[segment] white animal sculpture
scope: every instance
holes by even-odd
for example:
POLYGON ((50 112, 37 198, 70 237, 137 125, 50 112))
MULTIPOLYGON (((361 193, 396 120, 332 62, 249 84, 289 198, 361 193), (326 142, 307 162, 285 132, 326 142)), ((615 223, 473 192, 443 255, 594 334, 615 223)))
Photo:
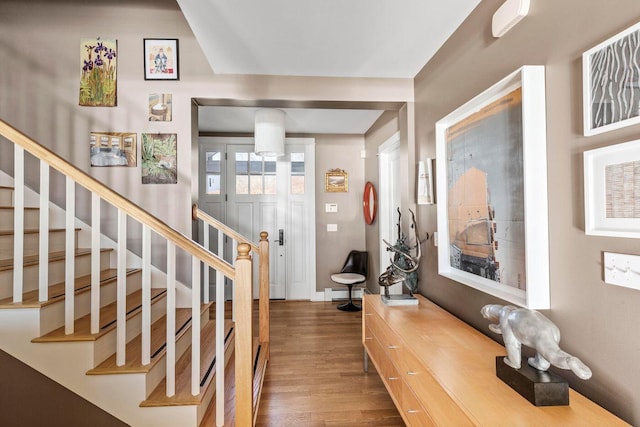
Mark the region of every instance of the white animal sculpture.
POLYGON ((557 326, 542 314, 536 311, 509 305, 485 305, 481 310, 482 317, 496 323, 489 325, 489 329, 498 334, 502 334, 507 355, 503 362, 517 370, 521 367, 521 345, 523 344, 536 350, 536 356, 528 359, 529 365, 544 372, 552 365, 562 369, 570 370, 581 379, 586 380, 592 376, 592 372, 580 359, 561 350, 559 346, 560 332, 557 326))

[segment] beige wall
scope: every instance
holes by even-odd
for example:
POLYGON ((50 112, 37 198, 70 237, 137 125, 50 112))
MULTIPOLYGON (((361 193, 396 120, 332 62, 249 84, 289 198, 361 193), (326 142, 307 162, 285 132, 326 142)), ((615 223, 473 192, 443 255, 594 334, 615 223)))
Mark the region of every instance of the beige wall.
MULTIPOLYGON (((574 0, 540 0, 532 2, 529 16, 501 39, 491 38, 491 17, 503 0, 484 0, 415 79, 417 158, 434 157, 435 136, 434 123, 523 64, 546 65, 548 179, 551 309, 545 312, 562 330, 562 345, 569 353, 574 353, 593 369, 593 378, 583 382, 568 372, 562 372, 573 387, 633 424, 640 425, 640 372, 636 360, 640 352, 640 335, 636 332, 640 317, 640 291, 607 285, 603 282, 602 251, 640 254, 637 240, 618 238, 594 237, 584 235, 582 154, 585 150, 636 139, 640 128, 636 126, 587 138, 582 136, 582 99, 581 56, 584 51, 640 20, 640 3, 635 0, 621 0, 614 2, 574 0)), ((428 246, 427 259, 421 266, 421 292, 482 331, 487 331, 487 322, 478 314, 482 305, 496 301, 487 295, 437 275, 436 251, 431 242, 428 246)), ((419 206, 420 221, 431 231, 436 229, 436 208, 419 206)))
MULTIPOLYGON (((180 10, 174 0, 146 0, 106 2, 5 0, 0 2, 0 86, 0 118, 26 133, 88 173, 109 185, 187 236, 192 234, 190 207, 197 194, 197 136, 193 127, 193 98, 260 100, 291 100, 404 102, 413 98, 412 79, 368 79, 225 75, 214 75, 180 10), (88 136, 91 131, 166 132, 177 133, 178 149, 178 183, 174 185, 142 185, 139 168, 89 168, 88 136), (118 107, 78 107, 78 90, 80 70, 80 38, 98 36, 118 40, 118 107), (180 81, 144 81, 143 76, 142 53, 143 38, 179 38, 180 81), (173 94, 173 122, 148 122, 146 110, 149 93, 164 92, 173 94)), ((0 169, 12 172, 11 149, 8 144, 0 144, 0 169)), ((104 211, 103 230, 112 236, 116 231, 112 212, 104 211)), ((154 240, 154 264, 163 265, 164 243, 154 240)), ((54 198, 63 204, 63 180, 54 180, 52 191, 54 198)), ((354 182, 349 196, 358 197, 355 191, 361 191, 362 172, 352 174, 354 182)), ((87 219, 89 204, 80 199, 78 215, 87 219)), ((139 246, 140 232, 131 226, 129 241, 139 246)), ((27 181, 36 189, 38 177, 29 167, 27 181)), ((179 277, 190 276, 189 262, 181 262, 184 267, 179 277)), ((338 151, 334 168, 348 161, 338 151)), ((329 272, 318 269, 318 277, 325 277, 329 272)), ((324 179, 324 169, 318 168, 319 180, 324 179)), ((361 163, 358 149, 355 160, 361 163)))
POLYGON ((360 158, 360 154, 364 147, 364 136, 336 135, 316 135, 316 259, 317 275, 316 288, 320 293, 326 288, 344 288, 340 285, 333 283, 329 274, 340 271, 350 250, 365 250, 365 224, 362 213, 362 199, 364 187, 364 160, 360 158), (328 170, 337 168, 345 170, 348 174, 348 192, 325 192, 325 174, 328 170), (338 213, 325 213, 325 203, 336 203, 338 207, 338 213), (327 232, 327 224, 337 224, 339 232, 327 232))

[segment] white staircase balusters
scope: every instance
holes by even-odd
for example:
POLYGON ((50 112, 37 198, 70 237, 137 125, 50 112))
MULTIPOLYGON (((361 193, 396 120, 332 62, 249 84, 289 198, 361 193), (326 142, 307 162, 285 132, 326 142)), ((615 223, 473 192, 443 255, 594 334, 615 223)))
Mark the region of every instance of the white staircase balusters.
POLYGON ((126 249, 127 227, 127 214, 119 208, 118 212, 117 266, 117 324, 116 329, 117 333, 116 344, 116 366, 124 366, 126 359, 126 301, 127 297, 126 276, 126 249))
POLYGON ((66 184, 65 229, 65 333, 68 335, 74 333, 75 307, 75 215, 75 183, 72 178, 66 176, 66 184))
MULTIPOLYGON (((224 360, 224 326, 225 304, 225 277, 219 269, 216 273, 216 312, 215 316, 216 326, 216 361, 220 360, 224 360)), ((216 393, 216 425, 220 427, 224 426, 225 402, 224 393, 216 393)), ((216 390, 224 390, 225 379, 224 368, 224 363, 216 363, 216 390)), ((217 255, 224 260, 224 233, 222 229, 218 229, 218 242, 217 255)))
MULTIPOLYGON (((210 267, 203 262, 203 273, 202 277, 203 281, 203 294, 202 299, 205 304, 211 302, 210 296, 209 283, 210 267)), ((203 246, 208 250, 210 250, 210 244, 209 231, 210 233, 209 225, 205 221, 203 224, 203 246)))
POLYGON ((96 193, 92 193, 91 214, 91 303, 91 333, 96 335, 99 331, 100 313, 100 271, 101 267, 100 262, 100 241, 101 223, 100 198, 96 193))
POLYGON ((39 297, 39 302, 44 302, 48 300, 49 272, 49 265, 48 261, 49 257, 49 189, 50 169, 48 164, 44 161, 40 161, 40 183, 39 206, 39 297))
MULTIPOLYGON (((175 393, 175 365, 176 361, 175 346, 176 312, 176 293, 175 295, 176 286, 175 282, 176 278, 176 251, 175 244, 167 240, 167 296, 166 301, 167 305, 166 324, 166 343, 167 347, 166 352, 166 393, 167 397, 172 397, 175 393)), ((196 332, 192 328, 192 333, 196 332)))
POLYGON ((24 245, 24 150, 22 147, 14 146, 14 200, 13 204, 14 208, 14 251, 13 290, 13 302, 18 303, 22 302, 23 294, 23 285, 24 245))
POLYGON ((201 304, 200 299, 201 295, 200 270, 200 260, 192 256, 192 317, 191 321, 192 339, 191 377, 191 392, 193 396, 197 396, 200 392, 200 366, 201 312, 201 304))
POLYGON ((147 365, 150 363, 151 329, 151 229, 147 226, 143 224, 142 239, 142 330, 141 341, 142 349, 141 360, 143 365, 147 365))

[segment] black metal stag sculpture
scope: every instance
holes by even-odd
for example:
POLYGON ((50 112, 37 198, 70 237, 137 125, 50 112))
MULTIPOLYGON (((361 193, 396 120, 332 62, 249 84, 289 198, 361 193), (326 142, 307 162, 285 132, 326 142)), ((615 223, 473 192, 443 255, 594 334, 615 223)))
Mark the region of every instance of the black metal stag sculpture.
MULTIPOLYGON (((397 242, 393 245, 383 239, 383 241, 387 246, 387 251, 392 252, 389 268, 379 276, 378 281, 379 285, 385 288, 385 297, 389 298, 389 286, 402 282, 412 296, 418 289, 418 269, 421 257, 421 245, 414 212, 410 210, 412 220, 411 227, 414 232, 415 245, 411 246, 407 243, 407 236, 402 232, 401 225, 401 212, 398 207, 397 242)), ((425 240, 429 239, 428 233, 425 240)))

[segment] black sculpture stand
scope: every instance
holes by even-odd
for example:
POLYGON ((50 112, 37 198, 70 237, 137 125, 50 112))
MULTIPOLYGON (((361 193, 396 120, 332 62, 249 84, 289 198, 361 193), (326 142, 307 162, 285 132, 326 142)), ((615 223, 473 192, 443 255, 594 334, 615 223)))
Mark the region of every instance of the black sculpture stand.
POLYGON ((505 356, 496 356, 496 375, 504 382, 525 398, 535 406, 560 406, 569 405, 568 382, 562 377, 549 371, 540 371, 530 366, 527 361, 527 358, 523 357, 521 364, 521 368, 517 370, 505 364, 503 360, 505 356))

